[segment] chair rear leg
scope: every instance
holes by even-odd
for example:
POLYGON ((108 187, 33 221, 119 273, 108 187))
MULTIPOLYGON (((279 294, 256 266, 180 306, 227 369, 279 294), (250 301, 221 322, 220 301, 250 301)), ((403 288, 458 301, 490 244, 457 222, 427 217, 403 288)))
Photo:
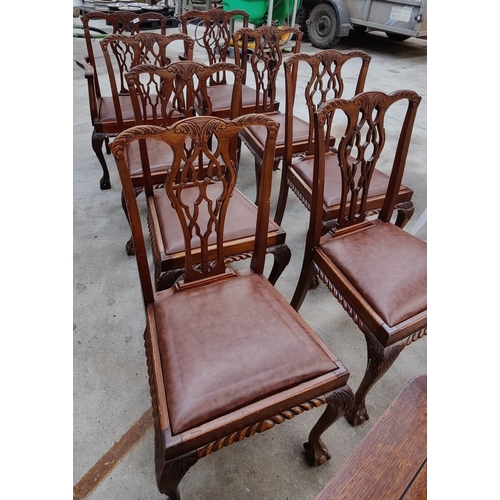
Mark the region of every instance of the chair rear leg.
POLYGON ((360 425, 370 418, 366 409, 365 401, 368 393, 378 380, 387 372, 406 345, 403 341, 384 349, 382 345, 370 331, 364 331, 367 347, 367 368, 363 379, 355 394, 355 400, 353 408, 345 414, 346 419, 352 426, 356 426, 360 425))
MULTIPOLYGON (((129 240, 127 242, 125 247, 127 255, 131 256, 135 255, 135 251, 132 236, 131 236, 129 240)), ((130 222, 125 198, 124 194, 122 189, 121 196, 121 200, 122 208, 124 212, 128 222, 130 222)), ((143 190, 143 188, 135 188, 135 196, 137 197, 143 190)))
POLYGON ((274 263, 272 268, 268 279, 271 284, 274 285, 290 261, 291 257, 291 252, 287 244, 280 244, 282 245, 277 245, 268 249, 267 252, 272 254, 274 257, 274 263))
POLYGON ((315 466, 321 465, 332 457, 326 446, 320 437, 332 424, 353 407, 354 397, 352 390, 346 385, 326 395, 327 405, 325 410, 317 422, 312 429, 309 435, 308 442, 304 443, 305 457, 309 464, 315 466))
POLYGON ((99 133, 93 131, 91 141, 92 147, 101 165, 103 171, 103 175, 100 181, 100 190, 106 190, 111 188, 110 178, 109 173, 104 156, 102 150, 102 146, 104 141, 108 139, 107 134, 99 133))
POLYGON ((289 187, 287 181, 286 176, 286 172, 283 171, 281 181, 277 204, 275 213, 274 220, 278 225, 281 225, 285 210, 287 201, 289 187))
POLYGON ((294 294, 290 303, 293 308, 298 312, 303 302, 308 291, 312 284, 316 274, 314 266, 311 259, 307 259, 304 255, 304 260, 299 278, 294 294))

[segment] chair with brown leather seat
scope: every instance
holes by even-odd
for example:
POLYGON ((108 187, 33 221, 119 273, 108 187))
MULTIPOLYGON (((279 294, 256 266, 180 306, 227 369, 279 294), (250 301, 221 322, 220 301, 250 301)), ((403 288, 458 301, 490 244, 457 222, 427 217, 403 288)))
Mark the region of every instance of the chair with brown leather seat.
POLYGON ((93 127, 91 143, 103 171, 103 175, 100 181, 100 188, 104 190, 111 188, 109 172, 102 150, 103 143, 105 143, 107 152, 109 155, 109 136, 107 131, 116 132, 116 118, 113 114, 114 110, 111 95, 102 95, 99 79, 99 71, 94 52, 94 42, 91 29, 97 23, 105 21, 106 26, 110 26, 113 34, 134 34, 139 33, 141 25, 146 22, 154 21, 159 23, 162 35, 166 34, 168 19, 161 14, 152 12, 139 14, 132 12, 121 11, 110 13, 96 11, 84 14, 81 18, 87 50, 87 55, 84 60, 75 60, 76 64, 84 70, 87 81, 91 122, 93 127))
MULTIPOLYGON (((303 53, 292 54, 284 63, 286 97, 285 108, 285 113, 278 114, 273 118, 281 125, 277 140, 275 163, 274 169, 277 170, 284 155, 286 133, 291 138, 292 152, 292 157, 312 151, 313 135, 313 112, 326 100, 337 97, 343 97, 347 85, 346 81, 352 82, 349 88, 350 97, 363 91, 371 58, 367 53, 357 50, 344 53, 334 49, 328 49, 313 54, 303 53), (304 89, 296 100, 298 82, 297 76, 299 73, 307 82, 304 89)), ((242 135, 242 140, 254 156, 257 176, 262 157, 263 145, 263 138, 261 132, 257 129, 248 129, 242 135)), ((282 183, 278 200, 277 211, 275 217, 281 224, 288 186, 282 183)), ((288 172, 284 167, 282 172, 288 172)))
MULTIPOLYGON (((233 27, 237 21, 243 27, 248 27, 249 14, 243 10, 225 10, 221 8, 213 8, 203 11, 195 9, 188 11, 179 17, 180 26, 183 33, 192 37, 205 51, 207 58, 206 64, 211 65, 220 62, 228 62, 229 53, 232 46, 232 39, 233 27)), ((213 80, 210 81, 210 85, 214 84, 226 84, 225 75, 215 75, 213 80)))
MULTIPOLYGON (((140 65, 133 68, 127 76, 137 122, 141 123, 143 116, 150 115, 156 117, 154 124, 161 126, 171 125, 181 117, 198 115, 211 115, 210 99, 207 93, 210 79, 218 72, 232 73, 234 82, 231 99, 233 117, 240 116, 242 70, 232 63, 217 63, 210 66, 194 61, 182 61, 170 64, 167 68, 159 68, 149 65, 140 65)), ((169 288, 183 272, 184 260, 184 243, 183 236, 172 206, 164 189, 154 189, 164 182, 165 173, 173 160, 171 151, 160 141, 148 141, 142 146, 144 150, 140 152, 138 143, 130 145, 128 161, 132 183, 136 191, 145 188, 148 211, 148 218, 155 268, 155 288, 159 290, 169 288)), ((251 257, 254 243, 257 208, 239 189, 235 189, 230 203, 225 226, 224 253, 227 263, 251 257)), ((268 280, 274 284, 290 261, 291 253, 286 243, 286 232, 270 219, 266 241, 267 252, 273 256, 274 262, 268 280)), ((201 175, 209 158, 201 156, 199 166, 201 175)), ((127 246, 130 255, 132 246, 130 241, 127 246)))
POLYGON ((397 226, 392 221, 407 157, 416 113, 421 99, 414 91, 402 90, 388 94, 381 92, 365 92, 349 100, 334 99, 323 104, 315 114, 315 140, 312 202, 310 210, 310 219, 301 273, 291 304, 297 311, 302 306, 314 273, 318 275, 363 333, 366 338, 368 358, 366 373, 355 395, 355 406, 345 416, 354 427, 368 419, 365 400, 370 389, 390 367, 404 347, 427 334, 426 243, 397 226), (323 236, 323 206, 326 171, 333 156, 339 172, 341 192, 336 226, 323 236), (376 218, 368 217, 370 184, 375 180, 374 173, 377 163, 387 159, 392 166, 380 213, 376 218), (387 144, 390 138, 384 127, 389 114, 394 124, 398 122, 394 153, 388 151, 387 144), (329 151, 331 132, 340 117, 345 117, 336 152, 329 151))
MULTIPOLYGON (((204 11, 192 10, 184 13, 179 19, 183 33, 190 34, 200 46, 204 48, 207 59, 206 63, 210 65, 220 62, 228 62, 229 53, 233 46, 233 29, 237 21, 244 28, 248 28, 249 14, 243 10, 231 10, 227 11, 221 8, 215 8, 204 11), (194 32, 188 28, 195 22, 194 32)), ((224 73, 218 73, 210 80, 208 92, 212 99, 212 115, 229 119, 231 112, 231 105, 227 98, 232 92, 233 81, 227 78, 231 76, 224 73)), ((246 107, 249 101, 253 106, 255 99, 254 93, 246 85, 246 63, 237 64, 243 69, 242 94, 242 102, 245 108, 244 114, 254 111, 246 107)), ((246 50, 246 44, 242 50, 246 50)))
MULTIPOLYGON (((284 128, 285 140, 280 188, 274 220, 281 225, 284 215, 289 189, 295 194, 308 210, 311 206, 313 189, 314 137, 313 114, 326 99, 326 89, 334 88, 335 98, 341 98, 345 84, 340 71, 351 58, 360 58, 363 62, 357 78, 357 84, 353 95, 363 92, 370 56, 356 50, 348 54, 343 54, 333 50, 325 50, 312 55, 302 54, 291 57, 285 64, 287 96, 286 124, 284 128), (296 77, 297 71, 303 72, 307 70, 312 74, 305 91, 310 126, 308 130, 293 113, 293 105, 296 88, 296 77), (335 65, 335 70, 329 77, 330 83, 321 83, 319 76, 323 75, 335 65), (306 149, 302 141, 306 136, 308 132, 306 149)), ((336 154, 329 154, 326 159, 324 185, 323 213, 322 217, 323 233, 334 227, 339 214, 341 189, 341 177, 336 154)), ((389 176, 382 169, 374 168, 366 203, 367 210, 375 214, 381 209, 389 182, 389 176)), ((396 198, 397 226, 404 227, 414 213, 414 207, 412 202, 413 190, 401 183, 396 198)), ((330 146, 331 151, 335 151, 335 141, 342 135, 338 133, 333 137, 330 146)))
MULTIPOLYGON (((235 63, 245 71, 244 83, 242 90, 242 114, 255 113, 265 113, 278 112, 281 103, 276 99, 276 89, 277 79, 283 60, 283 47, 287 43, 294 54, 300 52, 302 33, 298 28, 290 27, 261 26, 255 29, 247 28, 241 28, 233 33, 233 42, 235 58, 235 63), (294 42, 290 41, 293 36, 294 42)), ((228 110, 227 93, 224 88, 217 85, 212 85, 209 90, 215 116, 227 116, 228 110)))
POLYGON ((246 115, 231 121, 209 116, 199 116, 181 120, 171 127, 137 126, 120 133, 112 145, 128 207, 146 316, 145 343, 154 421, 156 478, 159 491, 172 500, 180 500, 179 484, 186 472, 200 459, 229 445, 269 429, 312 408, 327 404, 325 411, 311 431, 305 446, 307 459, 316 466, 323 463, 331 456, 319 436, 352 405, 352 393, 347 384, 349 372, 263 275, 270 205, 272 168, 277 125, 268 117, 261 115, 246 115), (130 177, 126 151, 132 142, 143 140, 159 140, 172 149, 174 160, 165 180, 165 189, 180 225, 185 247, 185 274, 183 279, 167 290, 155 292, 153 288, 139 209, 130 177), (237 176, 235 165, 237 135, 242 128, 259 123, 268 130, 267 153, 264 157, 253 255, 248 269, 237 271, 226 268, 223 248, 225 225, 237 176), (198 160, 201 155, 211 159, 203 177, 198 176, 198 160), (185 196, 191 188, 198 194, 185 196))

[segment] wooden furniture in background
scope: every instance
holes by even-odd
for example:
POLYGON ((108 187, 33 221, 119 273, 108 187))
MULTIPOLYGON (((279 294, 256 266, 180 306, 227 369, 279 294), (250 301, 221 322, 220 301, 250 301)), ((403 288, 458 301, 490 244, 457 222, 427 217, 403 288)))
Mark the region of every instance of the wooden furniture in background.
MULTIPOLYGON (((112 95, 112 99, 116 121, 116 131, 120 132, 136 124, 132 103, 126 77, 127 73, 135 66, 142 64, 148 64, 160 67, 164 67, 175 61, 179 61, 179 55, 183 53, 184 47, 189 47, 187 58, 192 60, 194 44, 192 38, 181 33, 176 33, 168 35, 163 35, 152 32, 146 32, 128 36, 120 34, 109 35, 100 42, 106 65, 112 95)), ((154 117, 147 116, 147 122, 153 121, 154 117)))
MULTIPOLYGON (((276 82, 282 63, 282 42, 293 35, 296 39, 293 46, 294 51, 300 51, 300 44, 302 37, 302 33, 298 28, 284 27, 280 28, 272 26, 262 26, 256 29, 240 28, 233 33, 233 41, 235 64, 242 68, 244 72, 244 84, 242 88, 242 114, 255 113, 267 113, 279 110, 280 104, 276 99, 276 82)), ((212 85, 209 90, 215 115, 224 117, 228 106, 227 95, 224 86, 212 85)))
POLYGON ((132 35, 139 32, 141 24, 153 20, 159 22, 161 30, 161 34, 165 35, 168 19, 159 13, 138 13, 121 11, 110 13, 96 11, 85 14, 81 18, 87 50, 87 55, 84 60, 75 60, 76 64, 84 70, 88 88, 90 116, 93 129, 91 140, 92 147, 102 168, 103 175, 100 181, 100 189, 105 190, 111 188, 108 168, 102 150, 103 143, 105 143, 107 153, 109 154, 109 135, 118 132, 112 99, 111 95, 102 95, 99 80, 99 73, 93 48, 94 42, 92 38, 90 28, 94 23, 105 21, 107 25, 111 26, 112 33, 124 34, 128 33, 132 35))
MULTIPOLYGON (((276 152, 274 169, 277 170, 284 154, 285 142, 285 137, 288 136, 292 156, 299 154, 313 154, 313 114, 322 103, 329 99, 337 97, 343 97, 345 86, 343 71, 346 66, 350 74, 354 74, 355 82, 350 97, 363 91, 371 57, 363 51, 352 51, 346 54, 332 49, 313 54, 299 53, 291 55, 284 64, 286 96, 285 105, 285 113, 275 113, 272 118, 281 125, 277 140, 276 152), (297 77, 299 70, 302 78, 306 75, 310 78, 300 96, 296 101, 297 87, 298 81, 297 77), (304 113, 305 109, 306 118, 298 117, 298 112, 304 113)), ((249 129, 241 134, 242 140, 254 155, 256 173, 258 177, 259 166, 262 158, 263 138, 257 129, 249 129)), ((288 184, 284 182, 285 174, 283 174, 275 219, 281 223, 287 196, 288 184)), ((287 168, 283 167, 283 173, 289 172, 287 168)))
POLYGON ((206 116, 182 119, 171 127, 137 126, 122 132, 111 145, 118 168, 128 208, 146 316, 145 342, 154 420, 156 476, 159 490, 173 500, 180 500, 179 483, 190 467, 203 457, 228 445, 269 429, 305 411, 326 403, 327 408, 311 431, 305 447, 307 459, 317 466, 331 457, 319 436, 352 405, 352 392, 346 384, 350 373, 345 368, 263 275, 269 217, 273 158, 278 125, 265 115, 246 115, 232 121, 206 116), (172 148, 174 159, 165 179, 165 189, 178 217, 184 239, 185 253, 185 278, 166 290, 155 292, 152 284, 140 214, 127 163, 127 149, 134 141, 159 140, 172 148), (245 127, 260 124, 268 130, 262 173, 253 253, 249 268, 237 272, 225 267, 224 228, 237 176, 235 162, 238 133, 245 127), (200 155, 211 159, 200 177, 200 155), (186 196, 185 189, 194 186, 198 196, 186 196))
POLYGON ((427 500, 427 375, 422 375, 413 379, 380 418, 341 468, 316 497, 317 500, 427 500))
POLYGON ((411 90, 402 90, 387 94, 381 92, 365 92, 349 100, 333 99, 323 104, 315 114, 315 145, 312 201, 302 269, 291 303, 297 311, 301 307, 315 272, 364 334, 367 346, 367 369, 355 396, 355 406, 345 416, 354 427, 369 419, 365 404, 366 394, 390 367, 404 347, 427 334, 427 244, 391 222, 403 175, 416 113, 421 97, 411 90), (395 151, 388 156, 393 159, 389 182, 378 217, 374 219, 367 218, 370 183, 374 178, 374 170, 387 143, 384 121, 389 110, 404 112, 395 151), (338 164, 341 188, 340 206, 336 226, 323 236, 323 206, 326 171, 326 166, 333 158, 338 164), (329 151, 332 126, 338 115, 345 116, 345 127, 336 152, 329 151))
MULTIPOLYGON (((233 10, 227 11, 221 8, 214 8, 205 11, 193 10, 186 12, 179 17, 182 33, 192 36, 195 40, 205 51, 208 58, 207 64, 210 65, 221 62, 227 62, 232 44, 233 26, 237 19, 242 25, 242 27, 248 27, 249 14, 243 10, 233 10), (193 35, 190 35, 189 26, 196 25, 193 35)), ((210 84, 225 84, 226 80, 223 75, 217 75, 214 79, 210 81, 210 84)))

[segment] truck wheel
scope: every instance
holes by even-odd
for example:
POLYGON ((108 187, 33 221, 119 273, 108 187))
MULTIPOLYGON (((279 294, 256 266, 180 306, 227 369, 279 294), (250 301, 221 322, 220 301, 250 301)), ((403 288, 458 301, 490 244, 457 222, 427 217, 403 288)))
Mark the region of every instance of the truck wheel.
POLYGON ((394 33, 390 33, 386 32, 387 37, 391 40, 396 41, 402 41, 406 40, 410 38, 410 36, 394 33))
POLYGON ((338 43, 339 39, 337 35, 338 29, 338 21, 337 16, 333 7, 326 3, 320 3, 311 10, 307 24, 309 36, 312 45, 320 49, 325 49, 332 48, 338 43))
POLYGON ((298 25, 303 33, 303 41, 310 41, 309 39, 307 22, 308 16, 309 15, 307 10, 303 7, 302 7, 297 11, 296 18, 296 25, 298 25))

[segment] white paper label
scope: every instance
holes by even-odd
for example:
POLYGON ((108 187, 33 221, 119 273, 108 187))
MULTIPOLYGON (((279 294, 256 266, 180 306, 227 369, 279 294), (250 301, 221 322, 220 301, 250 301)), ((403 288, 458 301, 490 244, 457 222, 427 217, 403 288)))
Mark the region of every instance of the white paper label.
POLYGON ((410 21, 412 11, 412 7, 404 6, 406 7, 398 6, 393 6, 391 9, 390 19, 396 21, 401 21, 406 23, 410 21))

